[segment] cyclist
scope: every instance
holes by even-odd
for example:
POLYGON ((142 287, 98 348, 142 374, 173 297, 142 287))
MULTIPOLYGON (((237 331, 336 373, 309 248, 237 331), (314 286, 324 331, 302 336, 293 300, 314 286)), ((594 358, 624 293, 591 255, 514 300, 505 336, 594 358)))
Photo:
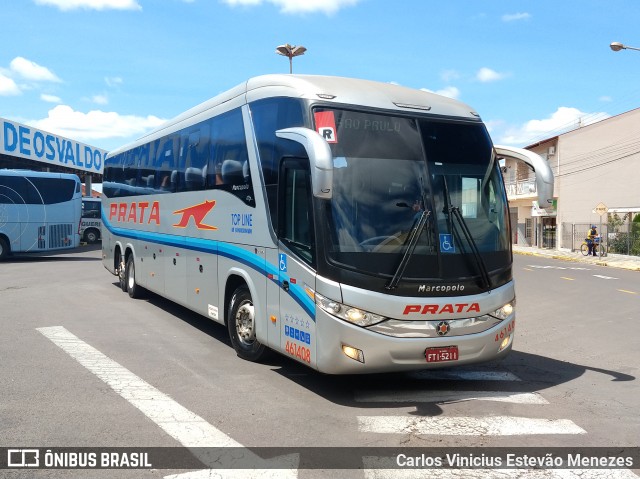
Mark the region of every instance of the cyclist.
POLYGON ((587 255, 597 256, 597 243, 598 235, 597 230, 595 225, 591 225, 591 227, 587 234, 586 240, 588 247, 588 251, 587 255))

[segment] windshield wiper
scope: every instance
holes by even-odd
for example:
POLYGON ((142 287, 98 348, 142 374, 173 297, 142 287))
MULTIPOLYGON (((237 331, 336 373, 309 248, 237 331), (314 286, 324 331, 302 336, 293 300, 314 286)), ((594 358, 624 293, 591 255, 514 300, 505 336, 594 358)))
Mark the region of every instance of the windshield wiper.
POLYGON ((484 286, 487 290, 491 287, 491 283, 487 268, 477 247, 477 245, 460 210, 457 206, 452 205, 447 182, 446 177, 442 175, 446 204, 446 210, 448 213, 448 219, 450 223, 450 231, 454 232, 451 222, 451 217, 455 218, 460 226, 467 241, 470 246, 484 286))
POLYGON ((470 246, 481 276, 484 287, 488 290, 491 286, 491 283, 487 268, 477 247, 477 245, 459 208, 456 206, 451 205, 449 208, 449 212, 458 222, 467 241, 470 246))
POLYGON ((398 266, 394 275, 390 281, 385 287, 385 289, 390 290, 396 289, 407 267, 409 260, 412 256, 421 234, 431 214, 431 211, 424 209, 417 221, 414 222, 414 225, 404 245, 406 249, 401 261, 398 266))

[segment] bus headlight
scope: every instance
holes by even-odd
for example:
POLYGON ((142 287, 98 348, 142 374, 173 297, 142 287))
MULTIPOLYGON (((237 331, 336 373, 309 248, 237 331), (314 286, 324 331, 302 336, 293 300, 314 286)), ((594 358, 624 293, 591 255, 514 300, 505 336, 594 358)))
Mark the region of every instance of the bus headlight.
POLYGON ((340 319, 362 327, 367 327, 381 322, 387 319, 386 317, 369 312, 334 301, 328 299, 316 293, 315 296, 315 302, 319 307, 328 313, 340 319))
POLYGON ((500 308, 493 312, 491 315, 501 320, 509 319, 514 314, 515 310, 515 299, 508 303, 507 303, 500 308))

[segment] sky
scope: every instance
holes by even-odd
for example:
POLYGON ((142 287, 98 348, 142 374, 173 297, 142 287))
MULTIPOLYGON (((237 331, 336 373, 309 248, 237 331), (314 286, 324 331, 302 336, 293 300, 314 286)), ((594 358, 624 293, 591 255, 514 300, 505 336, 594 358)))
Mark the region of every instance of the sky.
POLYGON ((139 137, 182 112, 257 75, 289 72, 289 59, 275 54, 275 47, 286 43, 306 46, 308 52, 293 59, 293 73, 355 77, 432 91, 465 102, 481 115, 495 144, 526 146, 572 129, 640 107, 640 50, 611 51, 611 41, 640 48, 640 2, 634 0, 356 0, 20 0, 2 3, 0 15, 0 116, 110 151, 139 137))

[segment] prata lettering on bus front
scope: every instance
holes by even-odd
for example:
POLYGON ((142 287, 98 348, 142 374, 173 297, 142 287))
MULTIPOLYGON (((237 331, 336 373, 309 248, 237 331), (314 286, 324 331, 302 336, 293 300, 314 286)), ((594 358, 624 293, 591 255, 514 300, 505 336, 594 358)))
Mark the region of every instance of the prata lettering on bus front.
POLYGON ((98 172, 102 171, 103 161, 106 151, 95 148, 45 132, 19 124, 4 121, 2 148, 4 153, 15 154, 38 161, 49 162, 56 162, 65 166, 98 172))
POLYGON ((407 315, 412 313, 416 313, 424 315, 432 315, 450 313, 473 313, 471 312, 480 313, 480 304, 473 302, 475 303, 435 304, 426 304, 422 305, 418 304, 414 304, 406 305, 403 312, 403 315, 407 315))

